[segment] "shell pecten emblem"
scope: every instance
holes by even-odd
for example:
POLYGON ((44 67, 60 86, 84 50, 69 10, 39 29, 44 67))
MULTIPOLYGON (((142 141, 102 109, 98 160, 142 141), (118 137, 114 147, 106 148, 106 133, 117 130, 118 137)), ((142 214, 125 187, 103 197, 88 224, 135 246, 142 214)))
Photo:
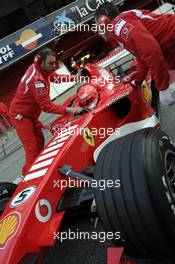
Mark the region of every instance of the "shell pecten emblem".
POLYGON ((83 137, 87 144, 91 146, 92 147, 96 146, 95 145, 94 137, 93 136, 89 128, 85 128, 83 131, 83 137))
POLYGON ((16 212, 17 213, 12 213, 8 215, 3 219, 0 222, 0 249, 3 249, 7 243, 9 239, 15 235, 19 226, 20 222, 20 215, 16 212))

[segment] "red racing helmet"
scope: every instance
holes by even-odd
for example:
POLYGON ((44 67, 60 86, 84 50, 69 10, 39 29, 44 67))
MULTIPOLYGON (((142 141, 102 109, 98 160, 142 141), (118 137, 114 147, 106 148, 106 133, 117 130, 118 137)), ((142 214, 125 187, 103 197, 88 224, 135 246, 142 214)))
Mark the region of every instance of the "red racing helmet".
POLYGON ((98 94, 97 90, 91 85, 89 84, 87 84, 81 87, 80 88, 78 92, 78 97, 79 105, 82 107, 84 107, 90 110, 94 109, 98 102, 99 97, 98 94))

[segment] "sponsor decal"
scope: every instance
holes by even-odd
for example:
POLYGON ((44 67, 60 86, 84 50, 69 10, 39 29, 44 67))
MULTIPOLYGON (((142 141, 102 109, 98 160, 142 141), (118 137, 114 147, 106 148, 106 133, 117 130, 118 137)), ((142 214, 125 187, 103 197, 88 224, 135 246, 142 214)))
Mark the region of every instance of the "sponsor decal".
POLYGON ((91 132, 87 127, 86 129, 84 129, 83 133, 83 137, 87 144, 91 146, 92 147, 96 146, 95 145, 94 137, 93 136, 91 132))
POLYGON ((44 88, 45 86, 46 85, 42 82, 38 81, 36 82, 35 83, 35 88, 44 88))
POLYGON ((127 22, 124 20, 122 19, 121 18, 115 26, 115 33, 119 38, 122 29, 127 22))
POLYGON ((75 22, 70 18, 66 16, 66 11, 64 10, 62 14, 60 16, 58 15, 56 16, 56 20, 54 22, 54 26, 59 25, 63 25, 67 23, 70 24, 75 24, 75 22))
POLYGON ((66 11, 65 9, 61 15, 57 15, 56 18, 57 19, 53 22, 54 30, 57 33, 62 33, 64 30, 64 26, 67 24, 75 24, 75 23, 71 18, 67 17, 66 12, 66 11))
MULTIPOLYGON (((80 1, 76 1, 53 13, 47 16, 47 19, 44 17, 34 22, 26 28, 24 28, 16 32, 5 38, 0 41, 0 47, 5 47, 8 43, 11 50, 10 50, 8 54, 3 54, 5 58, 1 58, 1 53, 0 56, 0 68, 3 69, 8 65, 21 58, 33 49, 39 45, 43 45, 47 43, 55 38, 55 32, 53 28, 54 23, 58 24, 58 33, 59 31, 59 27, 61 27, 61 23, 71 24, 74 27, 77 23, 77 25, 86 21, 87 18, 88 20, 91 14, 92 17, 97 7, 105 2, 105 0, 82 0, 80 1)), ((124 0, 112 0, 114 1, 109 0, 109 2, 113 2, 118 3, 122 2, 124 0)))
POLYGON ((16 212, 14 212, 4 217, 0 222, 0 249, 6 248, 5 247, 7 243, 16 233, 20 224, 20 214, 16 212))
POLYGON ((134 26, 132 24, 128 23, 124 25, 121 31, 120 38, 121 36, 121 39, 125 40, 123 41, 128 41, 129 35, 134 28, 134 26))
POLYGON ((150 103, 151 103, 152 99, 152 94, 151 90, 146 81, 144 81, 143 84, 143 98, 145 102, 150 103))
POLYGON ((52 207, 49 201, 45 199, 41 199, 41 201, 40 199, 36 205, 35 209, 35 213, 36 217, 40 222, 44 223, 49 221, 52 215, 52 207))
POLYGON ((108 105, 106 106, 110 106, 114 103, 125 97, 129 95, 129 91, 125 91, 127 92, 118 95, 106 104, 108 105))
POLYGON ((10 204, 10 207, 14 208, 21 205, 22 204, 30 198, 33 194, 35 192, 36 188, 35 186, 31 186, 26 188, 20 192, 15 196, 10 204))
MULTIPOLYGON (((81 18, 83 18, 90 14, 90 13, 95 12, 97 8, 105 2, 105 0, 96 0, 94 1, 86 0, 84 4, 84 6, 79 7, 81 6, 76 5, 70 8, 73 13, 77 12, 81 18)), ((108 1, 111 2, 113 1, 108 1)))
POLYGON ((31 50, 37 47, 38 41, 39 39, 43 37, 44 36, 40 33, 36 33, 34 30, 30 29, 25 29, 21 34, 19 40, 18 40, 15 42, 16 46, 20 46, 20 45, 27 50, 31 50))
POLYGON ((11 45, 5 45, 7 46, 0 47, 0 65, 5 63, 11 60, 11 58, 12 60, 15 54, 14 51, 10 46, 11 45))
POLYGON ((124 39, 122 40, 127 41, 130 33, 134 28, 135 27, 131 24, 126 22, 126 21, 122 19, 121 18, 115 26, 115 32, 116 36, 121 37, 121 39, 124 39))

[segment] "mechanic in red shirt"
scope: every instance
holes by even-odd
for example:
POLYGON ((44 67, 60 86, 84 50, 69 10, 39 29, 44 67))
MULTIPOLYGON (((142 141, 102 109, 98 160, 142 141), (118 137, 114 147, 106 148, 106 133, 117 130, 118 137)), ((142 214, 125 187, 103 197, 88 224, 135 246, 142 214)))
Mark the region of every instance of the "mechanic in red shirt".
POLYGON ((25 175, 28 171, 32 164, 35 158, 40 152, 44 146, 44 136, 41 129, 43 126, 38 119, 42 111, 49 113, 59 114, 80 112, 83 109, 79 108, 66 107, 59 104, 54 104, 50 99, 49 92, 50 94, 50 81, 52 80, 58 82, 75 81, 76 76, 72 75, 61 75, 54 73, 57 67, 56 53, 52 50, 48 48, 43 48, 40 52, 35 58, 34 62, 28 69, 22 78, 18 86, 14 99, 13 99, 9 110, 12 124, 15 128, 20 139, 22 141, 25 152, 26 161, 24 166, 22 170, 22 174, 25 175))
POLYGON ((114 40, 119 45, 126 49, 136 56, 138 61, 137 73, 135 77, 134 83, 136 86, 140 86, 145 78, 148 70, 151 70, 154 81, 155 81, 156 87, 160 92, 160 101, 166 105, 172 104, 175 100, 175 76, 173 76, 173 72, 168 70, 175 70, 175 15, 168 14, 164 15, 158 15, 146 10, 139 10, 135 9, 120 13, 117 7, 113 3, 106 2, 97 9, 95 16, 96 21, 98 25, 99 34, 106 40, 114 40))

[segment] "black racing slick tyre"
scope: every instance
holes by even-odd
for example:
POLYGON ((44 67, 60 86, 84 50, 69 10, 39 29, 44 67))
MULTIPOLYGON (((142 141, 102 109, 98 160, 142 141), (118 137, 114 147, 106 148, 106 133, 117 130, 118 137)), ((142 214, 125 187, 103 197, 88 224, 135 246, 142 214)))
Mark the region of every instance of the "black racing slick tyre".
POLYGON ((17 185, 13 183, 6 182, 2 182, 1 184, 0 182, 0 215, 2 214, 5 208, 11 197, 15 191, 17 187, 17 185))
POLYGON ((108 187, 104 190, 96 189, 95 194, 97 209, 100 218, 106 231, 120 232, 121 240, 114 240, 117 246, 121 245, 125 247, 125 253, 131 257, 138 258, 163 260, 175 260, 175 166, 175 148, 170 143, 168 136, 164 133, 154 128, 146 128, 120 138, 106 145, 98 157, 95 169, 95 180, 101 180, 120 181, 120 187, 108 187))

